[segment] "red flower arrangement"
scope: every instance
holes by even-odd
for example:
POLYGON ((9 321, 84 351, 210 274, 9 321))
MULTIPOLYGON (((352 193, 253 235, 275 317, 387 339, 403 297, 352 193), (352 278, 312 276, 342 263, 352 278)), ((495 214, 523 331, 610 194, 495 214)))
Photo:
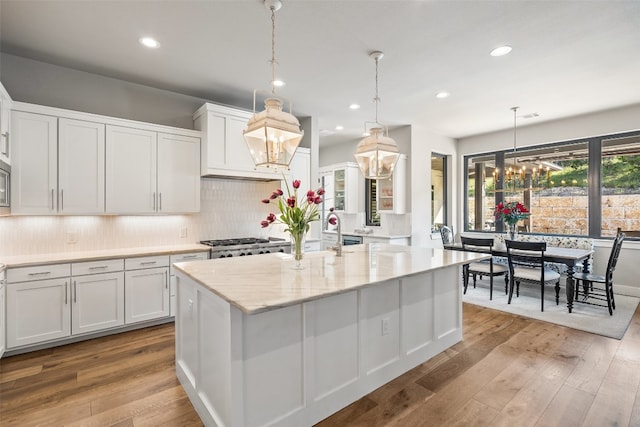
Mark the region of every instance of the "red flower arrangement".
POLYGON ((496 205, 494 212, 494 216, 496 220, 502 219, 505 224, 515 225, 519 221, 527 218, 531 214, 528 210, 524 205, 519 202, 514 201, 512 202, 508 202, 503 204, 502 202, 496 205))

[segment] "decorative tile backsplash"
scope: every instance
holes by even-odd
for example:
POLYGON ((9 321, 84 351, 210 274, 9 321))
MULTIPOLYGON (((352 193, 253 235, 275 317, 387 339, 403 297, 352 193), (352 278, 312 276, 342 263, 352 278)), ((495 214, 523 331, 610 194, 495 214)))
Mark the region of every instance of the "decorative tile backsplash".
POLYGON ((269 206, 260 202, 279 186, 279 182, 262 182, 219 179, 202 179, 201 184, 201 213, 186 215, 110 216, 22 216, 0 217, 0 256, 25 255, 60 252, 154 246, 194 243, 206 239, 219 239, 237 237, 283 237, 282 231, 275 227, 264 229, 260 228, 260 222, 269 212, 269 206))

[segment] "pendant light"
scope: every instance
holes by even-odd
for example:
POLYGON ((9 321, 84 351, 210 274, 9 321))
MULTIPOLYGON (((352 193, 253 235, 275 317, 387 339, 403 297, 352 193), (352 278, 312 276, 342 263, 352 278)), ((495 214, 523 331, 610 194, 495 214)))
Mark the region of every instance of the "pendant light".
POLYGON ((391 177, 399 156, 399 151, 396 143, 392 138, 388 137, 388 129, 379 123, 378 118, 378 105, 380 101, 378 94, 378 65, 384 54, 379 51, 374 51, 369 56, 375 60, 376 67, 375 86, 375 121, 372 128, 367 131, 367 124, 372 122, 365 122, 365 132, 370 135, 365 137, 357 146, 354 154, 362 173, 366 179, 386 179, 391 177))
POLYGON ((243 134, 251 155, 256 166, 262 166, 278 168, 288 168, 291 160, 303 136, 298 119, 291 114, 291 102, 289 102, 289 112, 282 111, 284 99, 276 96, 275 63, 275 12, 283 6, 279 0, 264 0, 265 7, 271 11, 272 30, 271 87, 270 97, 265 100, 265 110, 256 115, 256 94, 258 90, 254 90, 253 109, 253 117, 247 122, 247 127, 243 134))

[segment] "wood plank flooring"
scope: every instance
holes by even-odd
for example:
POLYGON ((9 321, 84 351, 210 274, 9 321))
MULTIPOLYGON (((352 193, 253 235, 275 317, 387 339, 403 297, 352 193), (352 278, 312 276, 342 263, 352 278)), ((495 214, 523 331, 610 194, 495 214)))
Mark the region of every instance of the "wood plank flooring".
MULTIPOLYGON (((319 427, 354 426, 640 426, 640 310, 636 312, 627 333, 620 341, 476 306, 464 304, 463 341, 319 423, 319 427)), ((167 324, 7 358, 0 360, 0 426, 202 426, 201 422, 175 376, 174 359, 174 325, 167 324)))

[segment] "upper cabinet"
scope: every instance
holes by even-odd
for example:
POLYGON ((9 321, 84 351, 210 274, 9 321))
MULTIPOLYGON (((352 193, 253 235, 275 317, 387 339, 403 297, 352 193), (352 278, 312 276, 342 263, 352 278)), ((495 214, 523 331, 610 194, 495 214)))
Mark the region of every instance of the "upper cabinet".
POLYGON ((273 168, 259 167, 255 166, 247 144, 243 136, 248 120, 253 116, 251 112, 213 104, 206 103, 194 113, 194 128, 202 131, 201 168, 201 175, 277 180, 281 178, 281 172, 273 168))
POLYGON ((199 211, 200 187, 199 165, 200 161, 200 138, 160 133, 146 130, 107 125, 106 134, 106 160, 107 176, 106 189, 107 211, 111 213, 128 214, 151 213, 186 213, 199 211))
POLYGON ((200 143, 199 132, 172 128, 19 103, 14 103, 16 107, 11 115, 13 165, 12 172, 12 214, 120 214, 185 213, 198 212, 200 208, 200 143))
POLYGON ((333 207, 335 211, 349 214, 357 213, 363 210, 363 202, 360 200, 363 193, 364 180, 356 163, 348 162, 323 167, 320 172, 324 179, 325 190, 331 193, 324 198, 326 203, 332 203, 333 207))
POLYGON ((406 213, 406 168, 407 156, 402 154, 399 158, 392 175, 389 179, 378 180, 377 189, 377 193, 378 211, 386 213, 402 214, 406 213))
POLYGON ((0 82, 0 160, 8 164, 11 164, 10 140, 11 135, 10 130, 11 130, 10 123, 10 112, 12 101, 9 95, 0 82))

